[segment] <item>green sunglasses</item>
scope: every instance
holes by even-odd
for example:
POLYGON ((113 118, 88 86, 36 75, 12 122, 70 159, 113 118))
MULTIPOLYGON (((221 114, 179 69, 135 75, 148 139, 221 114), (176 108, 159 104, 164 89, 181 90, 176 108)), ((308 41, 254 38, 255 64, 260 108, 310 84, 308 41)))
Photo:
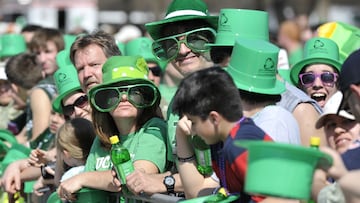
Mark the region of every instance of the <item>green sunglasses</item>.
POLYGON ((152 46, 153 54, 159 59, 164 61, 168 61, 172 60, 177 57, 179 52, 181 43, 183 43, 190 49, 194 52, 199 53, 207 52, 211 49, 207 44, 215 42, 216 35, 216 31, 211 28, 201 28, 193 30, 187 32, 167 37, 159 39, 153 42, 152 46), (184 39, 180 40, 177 38, 184 36, 184 39))
POLYGON ((137 84, 135 85, 131 85, 116 87, 105 87, 95 90, 91 96, 91 102, 98 111, 103 112, 109 112, 116 108, 122 99, 122 95, 124 94, 127 96, 127 100, 133 105, 137 108, 144 108, 152 106, 156 101, 158 97, 158 92, 154 86, 149 84, 137 84))

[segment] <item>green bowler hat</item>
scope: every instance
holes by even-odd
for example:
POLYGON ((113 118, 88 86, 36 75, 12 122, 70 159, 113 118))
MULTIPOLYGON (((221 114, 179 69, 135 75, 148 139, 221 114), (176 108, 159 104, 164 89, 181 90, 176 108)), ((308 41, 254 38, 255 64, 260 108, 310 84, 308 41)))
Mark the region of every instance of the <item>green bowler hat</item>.
POLYGON ((59 94, 55 99, 52 104, 54 110, 58 112, 62 113, 62 105, 61 105, 63 98, 67 96, 71 93, 77 91, 81 91, 81 87, 78 78, 76 69, 71 62, 69 57, 69 53, 67 50, 63 50, 57 54, 56 59, 59 68, 54 74, 55 83, 58 90, 59 94))
POLYGON ((126 43, 125 48, 125 52, 127 56, 132 56, 141 55, 146 61, 147 62, 153 62, 159 65, 163 71, 165 68, 167 63, 163 61, 158 59, 153 53, 152 50, 152 46, 153 40, 149 39, 151 38, 144 37, 140 37, 135 39, 134 39, 126 43))
POLYGON ((214 44, 210 44, 210 46, 234 46, 236 38, 242 37, 240 38, 260 39, 269 41, 268 18, 268 13, 264 11, 243 9, 232 9, 222 9, 220 10, 216 40, 214 44))
POLYGON ((262 94, 277 95, 285 91, 285 84, 276 78, 276 73, 278 58, 279 48, 276 46, 264 40, 240 38, 236 40, 228 67, 226 68, 228 72, 232 77, 238 89, 262 94))
POLYGON ((316 64, 326 64, 331 66, 335 68, 339 73, 342 65, 339 59, 339 49, 336 43, 332 39, 318 37, 314 37, 305 43, 304 50, 303 59, 295 64, 294 65, 290 73, 293 84, 299 84, 299 75, 303 68, 309 65, 316 64))
POLYGON ((26 43, 24 37, 20 34, 4 34, 0 36, 0 45, 1 49, 0 53, 0 57, 8 57, 13 56, 26 51, 27 47, 26 48, 26 43))
POLYGON ((314 172, 316 168, 328 169, 332 164, 332 159, 329 155, 322 152, 317 149, 294 145, 282 143, 259 141, 236 141, 235 145, 249 149, 248 150, 248 166, 245 181, 245 192, 252 194, 287 198, 304 200, 308 200, 310 197, 314 172))
POLYGON ((152 38, 156 40, 160 38, 160 33, 163 26, 167 24, 180 21, 193 20, 203 20, 207 22, 215 29, 217 28, 218 18, 217 16, 210 16, 206 3, 201 0, 173 0, 168 7, 166 14, 163 20, 158 21, 145 24, 146 29, 152 38))
POLYGON ((107 59, 102 68, 103 76, 103 83, 95 86, 89 90, 90 98, 94 91, 102 87, 106 87, 114 83, 122 82, 126 81, 130 83, 137 84, 149 84, 155 87, 159 96, 158 99, 160 99, 160 93, 158 89, 154 83, 148 79, 148 74, 149 68, 148 70, 147 64, 144 58, 138 55, 139 56, 113 56, 107 59))

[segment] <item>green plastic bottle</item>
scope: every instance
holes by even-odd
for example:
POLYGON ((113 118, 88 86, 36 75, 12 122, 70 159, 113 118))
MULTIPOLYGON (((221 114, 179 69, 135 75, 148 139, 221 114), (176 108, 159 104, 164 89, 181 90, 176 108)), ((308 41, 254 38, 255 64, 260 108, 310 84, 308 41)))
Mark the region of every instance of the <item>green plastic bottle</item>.
POLYGON ((318 149, 320 144, 320 137, 315 136, 311 136, 310 139, 310 148, 318 149))
POLYGON ((202 175, 206 175, 207 176, 212 174, 213 170, 212 171, 211 155, 210 148, 201 138, 200 136, 194 135, 192 138, 192 143, 194 147, 195 154, 197 163, 197 169, 202 175))
POLYGON ((129 151, 123 146, 121 144, 117 135, 115 135, 110 137, 110 142, 112 146, 111 149, 110 154, 111 160, 114 166, 119 179, 124 186, 126 183, 126 176, 133 172, 134 171, 134 167, 132 162, 131 159, 129 151))

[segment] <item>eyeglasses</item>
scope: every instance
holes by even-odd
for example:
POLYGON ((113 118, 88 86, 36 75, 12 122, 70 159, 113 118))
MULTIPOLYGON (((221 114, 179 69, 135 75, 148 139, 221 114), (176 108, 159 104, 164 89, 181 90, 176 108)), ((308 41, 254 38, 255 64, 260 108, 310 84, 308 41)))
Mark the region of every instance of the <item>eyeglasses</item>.
POLYGON ((316 78, 320 78, 323 84, 327 86, 333 87, 335 82, 337 81, 338 75, 338 74, 330 72, 324 72, 320 74, 310 73, 312 72, 309 72, 305 73, 299 74, 299 78, 301 82, 301 83, 304 87, 308 87, 312 86, 316 79, 316 78))
POLYGON ((137 85, 132 85, 117 87, 108 87, 100 88, 94 91, 94 92, 91 96, 91 102, 98 111, 103 112, 108 112, 116 108, 122 99, 122 95, 124 94, 127 96, 127 100, 133 105, 137 108, 145 108, 153 105, 158 98, 158 94, 155 87, 151 85, 147 84, 135 84, 137 85))
POLYGON ((76 106, 77 107, 81 108, 85 107, 88 103, 88 99, 87 95, 83 95, 76 99, 74 103, 69 105, 63 106, 62 109, 64 115, 66 116, 70 116, 74 113, 75 109, 74 107, 76 106))
POLYGON ((158 77, 162 75, 161 74, 162 70, 161 70, 160 66, 155 66, 153 67, 149 67, 149 69, 152 73, 153 75, 158 77))
POLYGON ((201 53, 209 51, 210 47, 205 45, 210 43, 214 43, 216 35, 215 29, 210 28, 201 28, 193 30, 187 32, 167 37, 159 39, 153 42, 152 47, 153 52, 155 56, 162 60, 170 61, 177 57, 180 49, 181 43, 183 43, 194 52, 201 53), (180 40, 177 38, 184 36, 184 39, 180 40))

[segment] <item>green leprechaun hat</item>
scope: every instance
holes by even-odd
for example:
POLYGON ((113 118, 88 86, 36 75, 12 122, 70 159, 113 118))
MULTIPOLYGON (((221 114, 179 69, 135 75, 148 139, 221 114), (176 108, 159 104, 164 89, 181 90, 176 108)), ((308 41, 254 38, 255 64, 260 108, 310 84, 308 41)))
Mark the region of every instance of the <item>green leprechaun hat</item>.
POLYGON ((235 83, 238 88, 246 91, 258 93, 262 94, 275 95, 280 94, 285 91, 285 84, 276 78, 276 73, 279 49, 278 47, 264 40, 254 39, 246 39, 240 38, 236 40, 236 41, 227 70, 234 80, 235 83))
POLYGON ((306 42, 304 48, 304 56, 302 60, 298 62, 292 67, 290 75, 293 82, 293 84, 298 84, 299 80, 299 75, 303 68, 309 65, 316 64, 326 64, 331 66, 335 68, 339 73, 342 65, 339 59, 339 49, 336 43, 332 39, 318 37, 314 37, 306 42))
POLYGON ((210 16, 206 3, 201 0, 173 0, 168 7, 166 14, 163 20, 153 22, 145 24, 146 29, 152 38, 155 40, 159 39, 162 28, 166 24, 180 21, 193 20, 199 19, 207 22, 215 29, 217 28, 218 18, 217 16, 210 16))
POLYGON ((58 90, 58 95, 55 99, 52 104, 53 105, 53 109, 58 112, 62 112, 62 105, 61 105, 63 98, 64 98, 71 93, 77 91, 81 91, 81 87, 78 78, 76 69, 71 62, 69 56, 69 52, 66 50, 62 50, 64 51, 59 52, 56 57, 57 64, 59 68, 54 74, 55 83, 58 90))
POLYGON ((94 92, 98 89, 104 87, 110 86, 112 84, 122 82, 126 82, 134 84, 148 84, 152 86, 156 91, 156 101, 153 103, 157 103, 160 101, 161 97, 160 93, 158 89, 154 83, 148 79, 148 72, 149 70, 147 66, 146 62, 144 58, 138 55, 139 56, 113 56, 107 59, 103 66, 102 70, 103 74, 103 83, 95 86, 90 89, 89 93, 92 103, 94 103, 93 100, 94 92))
POLYGON ((236 38, 262 39, 263 40, 269 41, 268 18, 268 13, 264 11, 244 9, 233 9, 228 8, 220 10, 216 40, 214 44, 208 44, 211 46, 234 46, 236 38))

